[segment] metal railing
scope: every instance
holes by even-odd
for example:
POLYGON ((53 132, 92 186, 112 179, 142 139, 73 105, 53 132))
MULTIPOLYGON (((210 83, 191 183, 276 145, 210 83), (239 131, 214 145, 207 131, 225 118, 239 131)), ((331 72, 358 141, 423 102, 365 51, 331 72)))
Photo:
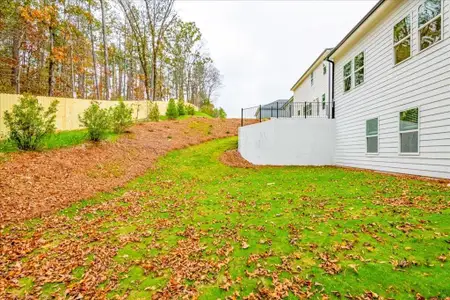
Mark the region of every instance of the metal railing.
POLYGON ((241 126, 251 124, 273 118, 325 118, 334 119, 334 103, 312 102, 290 102, 283 104, 277 103, 255 106, 241 109, 241 126))

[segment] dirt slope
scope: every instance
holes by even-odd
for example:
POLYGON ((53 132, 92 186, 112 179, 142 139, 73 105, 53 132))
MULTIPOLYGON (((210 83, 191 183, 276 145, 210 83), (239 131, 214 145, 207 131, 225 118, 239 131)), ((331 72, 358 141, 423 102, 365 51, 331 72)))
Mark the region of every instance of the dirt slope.
POLYGON ((15 154, 6 162, 0 164, 0 225, 20 220, 41 216, 65 207, 74 202, 91 197, 97 193, 111 190, 142 174, 151 167, 157 158, 171 150, 178 149, 197 144, 213 139, 236 135, 240 120, 236 119, 223 120, 200 118, 192 118, 181 121, 169 121, 154 123, 145 123, 134 126, 129 133, 122 137, 115 143, 105 142, 98 145, 87 144, 76 147, 44 152, 24 153, 15 154))

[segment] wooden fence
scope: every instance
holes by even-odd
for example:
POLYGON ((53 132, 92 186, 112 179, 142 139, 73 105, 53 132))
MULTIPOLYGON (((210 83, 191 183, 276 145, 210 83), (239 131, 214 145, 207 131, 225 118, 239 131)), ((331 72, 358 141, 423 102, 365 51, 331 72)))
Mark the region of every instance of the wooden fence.
MULTIPOLYGON (((57 130, 72 130, 81 128, 78 117, 90 104, 92 100, 67 98, 47 97, 37 96, 38 100, 44 107, 48 107, 52 101, 56 99, 59 101, 57 114, 56 117, 56 124, 57 130)), ((14 104, 18 103, 20 95, 12 94, 0 94, 0 140, 7 132, 4 122, 4 111, 11 110, 14 104)), ((124 101, 127 105, 133 108, 133 118, 140 120, 147 118, 150 106, 148 101, 124 101)), ((107 108, 112 107, 118 104, 118 101, 108 101, 102 100, 97 102, 99 102, 102 108, 107 108)), ((161 116, 164 115, 166 111, 168 102, 159 101, 155 101, 158 105, 161 116)))

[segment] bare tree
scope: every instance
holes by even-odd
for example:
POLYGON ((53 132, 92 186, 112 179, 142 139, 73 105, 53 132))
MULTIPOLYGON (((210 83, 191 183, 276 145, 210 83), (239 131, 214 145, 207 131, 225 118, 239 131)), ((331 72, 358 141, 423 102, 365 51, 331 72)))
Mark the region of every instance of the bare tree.
POLYGON ((144 74, 144 82, 147 99, 150 99, 150 85, 149 66, 147 36, 146 31, 141 28, 142 21, 138 13, 139 10, 131 4, 129 0, 118 0, 118 4, 119 3, 124 13, 132 32, 132 38, 135 42, 139 60, 142 70, 144 74))
POLYGON ((95 44, 92 25, 92 20, 93 16, 92 15, 91 4, 91 0, 88 0, 88 11, 90 16, 89 25, 89 29, 91 44, 91 49, 93 65, 94 81, 95 88, 96 94, 96 99, 100 99, 100 95, 98 82, 97 67, 97 63, 95 49, 95 44))
POLYGON ((108 50, 106 38, 106 32, 105 11, 105 3, 104 5, 105 0, 100 0, 101 7, 102 23, 102 35, 103 39, 104 57, 104 69, 105 89, 105 96, 106 100, 110 100, 110 91, 109 80, 108 59, 108 50))
POLYGON ((151 100, 156 101, 156 92, 157 68, 158 56, 160 53, 164 36, 167 30, 176 19, 176 15, 173 11, 173 5, 175 0, 144 0, 145 2, 146 11, 151 37, 151 42, 152 70, 151 74, 152 82, 151 89, 152 87, 152 95, 151 100))

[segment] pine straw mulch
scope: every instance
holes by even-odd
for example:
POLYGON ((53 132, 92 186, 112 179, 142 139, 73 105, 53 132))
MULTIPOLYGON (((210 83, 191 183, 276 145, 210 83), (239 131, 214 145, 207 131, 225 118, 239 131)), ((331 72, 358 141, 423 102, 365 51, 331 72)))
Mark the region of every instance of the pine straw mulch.
POLYGON ((85 144, 75 147, 43 152, 17 153, 13 154, 8 161, 0 164, 0 225, 45 215, 65 207, 74 202, 91 197, 99 192, 110 191, 114 188, 122 185, 134 178, 142 174, 151 167, 157 158, 172 150, 179 149, 214 139, 237 135, 240 119, 229 119, 225 120, 201 118, 191 118, 185 120, 138 124, 116 142, 103 142, 99 144, 85 144))
POLYGON ((255 165, 244 159, 241 155, 238 150, 234 149, 236 150, 230 150, 226 151, 221 155, 220 160, 223 164, 233 167, 244 168, 257 168, 259 167, 255 165))

